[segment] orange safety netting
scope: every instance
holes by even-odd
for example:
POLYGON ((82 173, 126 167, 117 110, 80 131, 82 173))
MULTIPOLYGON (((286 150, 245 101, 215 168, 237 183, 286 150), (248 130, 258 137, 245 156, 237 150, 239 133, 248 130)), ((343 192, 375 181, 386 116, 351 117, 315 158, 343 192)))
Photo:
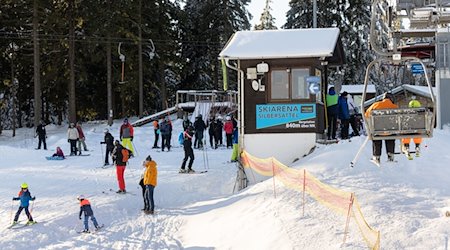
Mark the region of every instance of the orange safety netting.
POLYGON ((352 193, 339 190, 332 187, 321 182, 316 178, 304 169, 303 170, 293 169, 286 166, 274 158, 260 159, 253 156, 244 151, 241 153, 241 161, 244 167, 250 168, 260 174, 266 176, 273 176, 278 180, 288 187, 299 191, 303 191, 307 193, 322 204, 330 208, 340 214, 345 215, 349 215, 349 206, 351 209, 351 215, 355 220, 364 239, 371 249, 379 249, 380 245, 380 232, 372 229, 367 223, 363 216, 358 202, 352 193))

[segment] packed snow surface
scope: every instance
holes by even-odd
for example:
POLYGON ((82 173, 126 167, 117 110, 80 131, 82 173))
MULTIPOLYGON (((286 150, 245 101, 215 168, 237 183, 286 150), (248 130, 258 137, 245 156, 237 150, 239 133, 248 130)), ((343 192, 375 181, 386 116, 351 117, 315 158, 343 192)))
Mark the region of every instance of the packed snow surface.
MULTIPOLYGON (((208 147, 206 151, 195 149, 194 169, 198 171, 209 170, 202 174, 178 174, 184 153, 177 140, 181 127, 181 120, 175 120, 172 141, 174 146, 170 152, 160 152, 151 148, 153 144, 153 129, 151 125, 135 128, 134 144, 137 150, 137 157, 131 158, 125 172, 126 189, 130 194, 120 195, 111 190, 118 190, 115 167, 101 168, 103 163, 104 145, 100 145, 106 123, 88 123, 83 125, 89 156, 70 157, 62 161, 47 161, 44 157, 53 154, 57 146, 61 146, 65 154, 69 153, 65 126, 47 126, 48 150, 35 150, 37 143, 32 129, 19 129, 15 138, 10 131, 4 131, 0 138, 1 179, 0 192, 3 201, 0 205, 0 249, 368 249, 354 221, 350 222, 346 243, 342 245, 346 218, 325 207, 310 197, 306 196, 305 213, 303 217, 302 193, 288 188, 276 180, 271 179, 252 185, 243 191, 233 193, 236 177, 236 166, 229 162, 231 151, 224 148, 214 150, 208 147), (149 153, 158 165, 158 185, 155 190, 156 215, 142 214, 143 203, 138 182, 143 171, 142 162, 149 153), (16 196, 22 182, 28 182, 30 193, 37 198, 30 206, 34 218, 38 224, 18 229, 7 229, 20 203, 11 199, 16 196), (79 206, 76 196, 83 194, 90 200, 97 220, 106 226, 100 231, 92 234, 78 234, 83 225, 78 218, 79 206)), ((324 183, 344 191, 353 192, 361 205, 362 211, 369 225, 373 228, 381 231, 381 249, 449 249, 450 218, 445 216, 445 212, 450 210, 450 168, 449 163, 450 133, 449 129, 435 131, 434 138, 424 140, 421 156, 410 160, 401 155, 396 155, 397 163, 387 163, 385 154, 380 169, 368 161, 371 156, 371 142, 367 145, 355 167, 350 169, 349 164, 364 140, 363 136, 331 145, 318 145, 313 153, 292 164, 296 168, 304 168, 324 183)), ((109 130, 117 140, 121 122, 117 121, 109 130)), ((26 217, 23 212, 19 220, 23 223, 26 217)))

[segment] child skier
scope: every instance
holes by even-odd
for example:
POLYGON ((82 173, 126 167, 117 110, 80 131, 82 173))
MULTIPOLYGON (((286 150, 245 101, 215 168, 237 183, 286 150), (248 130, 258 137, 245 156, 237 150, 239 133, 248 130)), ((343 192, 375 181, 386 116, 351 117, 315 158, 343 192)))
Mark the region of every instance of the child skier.
POLYGON ((65 157, 63 152, 61 148, 59 147, 56 148, 56 153, 53 154, 52 157, 60 157, 64 159, 65 157))
POLYGON ((86 199, 84 195, 80 195, 76 198, 80 201, 80 208, 79 217, 80 221, 82 219, 81 217, 84 211, 84 230, 81 232, 85 233, 89 233, 90 232, 89 230, 88 221, 89 217, 90 217, 97 231, 100 227, 101 228, 98 224, 96 219, 94 216, 93 211, 90 204, 89 200, 86 199))
POLYGON ((157 170, 156 166, 157 166, 156 162, 152 160, 151 156, 149 155, 143 163, 143 165, 146 169, 144 174, 144 178, 143 183, 145 187, 144 200, 144 212, 147 214, 154 214, 154 198, 153 200, 154 188, 156 187, 157 183, 157 170))
POLYGON ((34 201, 36 197, 32 197, 28 189, 28 184, 24 182, 21 186, 21 190, 18 194, 18 197, 13 197, 13 200, 20 200, 20 205, 18 211, 17 211, 13 221, 12 225, 14 225, 18 223, 18 219, 23 209, 24 209, 28 219, 28 221, 25 225, 31 225, 36 223, 33 219, 30 212, 29 211, 28 206, 29 208, 29 200, 34 201))

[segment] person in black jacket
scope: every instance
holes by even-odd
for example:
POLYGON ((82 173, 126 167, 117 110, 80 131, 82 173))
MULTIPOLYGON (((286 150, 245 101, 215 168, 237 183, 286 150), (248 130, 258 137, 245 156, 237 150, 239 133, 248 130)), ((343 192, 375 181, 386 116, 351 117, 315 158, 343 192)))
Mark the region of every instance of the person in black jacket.
POLYGON ((217 149, 218 145, 222 145, 223 143, 223 123, 221 117, 219 116, 216 120, 215 129, 214 134, 215 132, 216 143, 216 147, 217 149))
POLYGON ((37 125, 35 137, 38 137, 39 141, 37 149, 41 149, 41 143, 43 143, 44 149, 45 150, 47 150, 46 137, 47 137, 46 135, 45 122, 43 121, 42 120, 38 126, 37 125))
POLYGON ((105 161, 104 166, 110 165, 109 164, 109 157, 112 152, 114 148, 114 137, 110 134, 108 129, 106 128, 104 131, 105 135, 104 137, 104 141, 99 143, 104 144, 106 144, 106 148, 105 161))
POLYGON ((203 140, 204 130, 206 129, 206 125, 202 118, 202 116, 200 113, 196 118, 195 122, 194 123, 195 135, 194 148, 203 148, 203 140))
POLYGON ((194 153, 192 147, 192 137, 194 134, 194 127, 190 126, 183 132, 184 143, 183 141, 184 152, 185 154, 182 164, 181 168, 179 172, 180 173, 189 173, 196 172, 192 169, 192 165, 194 160, 194 153), (190 159, 188 166, 188 170, 186 172, 185 166, 188 159, 190 159))
POLYGON ((211 117, 208 123, 209 130, 208 128, 209 135, 209 139, 211 148, 217 148, 217 138, 215 136, 215 129, 216 123, 213 117, 211 117))
POLYGON ((81 232, 88 233, 89 233, 89 230, 88 221, 90 217, 96 229, 99 229, 100 227, 95 217, 89 201, 83 196, 85 195, 80 195, 76 198, 78 199, 80 203, 80 207, 79 218, 81 221, 82 217, 81 217, 84 212, 84 230, 81 232))

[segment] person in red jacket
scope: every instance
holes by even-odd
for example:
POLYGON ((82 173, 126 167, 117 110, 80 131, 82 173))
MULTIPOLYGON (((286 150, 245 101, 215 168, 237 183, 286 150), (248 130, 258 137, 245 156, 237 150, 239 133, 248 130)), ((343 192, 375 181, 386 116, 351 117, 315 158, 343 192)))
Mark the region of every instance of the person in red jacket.
MULTIPOLYGON (((370 117, 371 114, 373 110, 382 109, 395 109, 399 107, 397 105, 393 103, 394 98, 391 92, 385 92, 382 100, 374 103, 369 107, 365 113, 366 118, 370 117)), ((379 165, 380 162, 381 153, 382 145, 382 140, 372 140, 373 152, 373 156, 372 161, 379 165)), ((394 157, 395 141, 394 139, 391 139, 387 140, 383 140, 385 141, 386 151, 388 155, 388 161, 394 161, 394 157)))
POLYGON ((232 137, 234 128, 233 123, 230 116, 227 116, 226 119, 226 121, 224 125, 224 130, 226 134, 226 140, 227 148, 232 148, 232 137))
POLYGON ((78 121, 76 125, 76 129, 77 129, 79 135, 78 146, 78 151, 81 156, 81 147, 83 144, 84 151, 88 151, 87 146, 85 142, 85 136, 82 129, 80 120, 78 121))
POLYGON ((76 198, 78 199, 80 203, 80 207, 79 218, 81 221, 82 217, 81 217, 84 212, 84 230, 81 232, 85 233, 89 233, 89 230, 88 221, 90 217, 97 231, 100 227, 95 217, 92 209, 89 200, 86 199, 84 195, 80 195, 76 198))
POLYGON ((122 146, 130 150, 133 156, 135 152, 134 151, 133 145, 132 143, 134 135, 134 131, 133 126, 129 123, 127 118, 126 118, 120 128, 120 139, 122 143, 122 146))

